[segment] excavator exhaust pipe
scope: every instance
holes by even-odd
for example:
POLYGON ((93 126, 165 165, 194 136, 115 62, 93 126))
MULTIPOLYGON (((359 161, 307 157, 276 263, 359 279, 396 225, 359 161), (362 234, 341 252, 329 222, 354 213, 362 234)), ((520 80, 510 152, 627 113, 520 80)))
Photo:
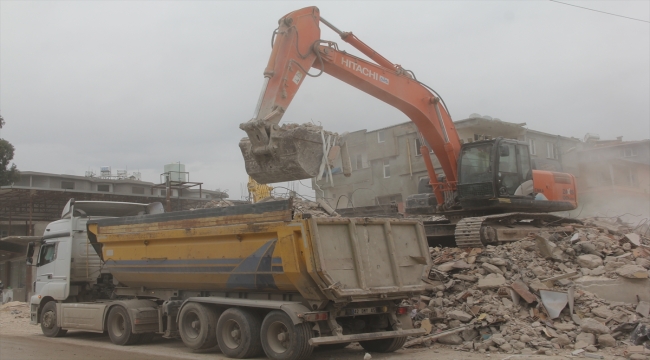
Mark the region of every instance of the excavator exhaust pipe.
POLYGON ((240 125, 240 128, 248 134, 248 138, 243 138, 239 144, 244 159, 247 173, 256 181, 261 184, 265 184, 306 179, 312 178, 318 175, 323 161, 324 152, 322 128, 316 125, 306 124, 301 125, 287 124, 281 126, 261 120, 253 120, 240 125))

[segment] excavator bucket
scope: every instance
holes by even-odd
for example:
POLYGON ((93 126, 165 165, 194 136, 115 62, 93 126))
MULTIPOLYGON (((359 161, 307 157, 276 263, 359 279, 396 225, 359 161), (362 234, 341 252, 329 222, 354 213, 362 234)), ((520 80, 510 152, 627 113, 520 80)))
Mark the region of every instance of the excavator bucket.
POLYGON ((265 184, 313 178, 318 175, 323 159, 324 153, 323 138, 328 139, 328 134, 322 133, 322 128, 310 124, 298 125, 294 124, 276 125, 270 125, 260 120, 255 120, 240 125, 241 129, 247 132, 249 138, 243 138, 239 144, 244 159, 247 173, 256 181, 261 184, 265 184))

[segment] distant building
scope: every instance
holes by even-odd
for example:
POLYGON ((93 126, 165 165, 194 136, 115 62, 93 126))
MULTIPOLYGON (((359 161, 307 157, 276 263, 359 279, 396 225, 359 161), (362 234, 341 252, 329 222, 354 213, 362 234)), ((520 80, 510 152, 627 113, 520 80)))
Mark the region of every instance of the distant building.
MULTIPOLYGON (((422 183, 428 176, 420 148, 422 139, 415 124, 411 121, 376 130, 361 130, 350 133, 347 139, 352 166, 352 176, 346 177, 342 174, 340 158, 334 165, 333 186, 324 179, 320 181, 312 180, 318 198, 325 198, 334 207, 366 206, 396 202, 401 212, 405 198, 422 190, 422 183)), ((527 142, 530 148, 532 160, 538 169, 570 172, 577 176, 577 158, 573 155, 581 141, 579 139, 550 134, 525 128, 526 123, 511 123, 474 114, 469 118, 453 122, 463 143, 499 137, 509 138, 527 142)), ((444 174, 435 155, 431 153, 424 156, 430 156, 437 174, 444 174)))
POLYGON ((580 216, 622 216, 627 222, 638 223, 650 218, 650 140, 632 141, 624 141, 620 138, 613 140, 602 140, 592 137, 583 143, 576 153, 580 177, 578 183, 578 198, 580 205, 579 209, 573 212, 582 212, 580 216))
MULTIPOLYGON (((22 171, 20 180, 12 185, 0 187, 0 237, 11 236, 41 235, 47 223, 59 218, 63 207, 71 197, 77 200, 94 200, 136 202, 144 203, 159 202, 165 203, 168 189, 163 185, 122 176, 118 177, 107 177, 64 175, 27 171, 22 171)), ((201 183, 192 183, 181 181, 174 181, 170 191, 172 210, 182 210, 191 208, 214 199, 228 198, 228 194, 223 192, 201 189, 201 183)))

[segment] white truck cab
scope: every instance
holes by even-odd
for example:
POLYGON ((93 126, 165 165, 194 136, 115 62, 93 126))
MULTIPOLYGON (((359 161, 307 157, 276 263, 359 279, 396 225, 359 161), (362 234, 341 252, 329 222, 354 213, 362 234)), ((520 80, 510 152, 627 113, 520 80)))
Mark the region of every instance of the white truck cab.
POLYGON ((109 277, 103 276, 99 257, 87 238, 86 223, 92 219, 152 214, 165 212, 161 203, 148 204, 98 201, 76 201, 72 198, 63 209, 61 219, 48 224, 41 240, 35 265, 32 260, 36 243, 30 243, 28 247, 27 260, 28 265, 37 267, 35 280, 32 286, 34 293, 30 299, 31 323, 36 324, 40 323, 44 333, 49 336, 59 336, 66 332, 56 325, 56 303, 92 301, 101 298, 107 298, 111 294, 102 294, 104 281, 112 281, 109 277))

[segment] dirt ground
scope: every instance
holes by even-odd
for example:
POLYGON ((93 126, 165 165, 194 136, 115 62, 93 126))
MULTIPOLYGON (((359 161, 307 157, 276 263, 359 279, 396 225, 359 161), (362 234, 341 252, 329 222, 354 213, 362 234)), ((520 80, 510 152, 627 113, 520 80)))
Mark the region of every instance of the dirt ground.
MULTIPOLYGON (((48 338, 41 334, 40 327, 29 324, 29 311, 26 303, 13 302, 0 306, 0 359, 33 359, 46 358, 50 360, 88 359, 92 358, 100 360, 117 359, 143 360, 150 359, 164 359, 223 360, 228 359, 221 355, 218 349, 195 352, 186 348, 180 340, 170 340, 157 337, 149 344, 130 346, 118 346, 111 343, 108 335, 75 331, 71 331, 63 338, 48 338)), ((435 344, 430 348, 403 349, 391 354, 372 353, 372 359, 447 360, 512 359, 538 359, 553 360, 566 359, 565 356, 520 355, 500 354, 484 354, 455 350, 445 345, 435 344)), ((311 358, 317 360, 330 360, 334 359, 351 360, 362 360, 366 352, 357 344, 353 344, 344 349, 332 351, 316 351, 311 358)), ((615 359, 611 355, 605 359, 615 359)))

